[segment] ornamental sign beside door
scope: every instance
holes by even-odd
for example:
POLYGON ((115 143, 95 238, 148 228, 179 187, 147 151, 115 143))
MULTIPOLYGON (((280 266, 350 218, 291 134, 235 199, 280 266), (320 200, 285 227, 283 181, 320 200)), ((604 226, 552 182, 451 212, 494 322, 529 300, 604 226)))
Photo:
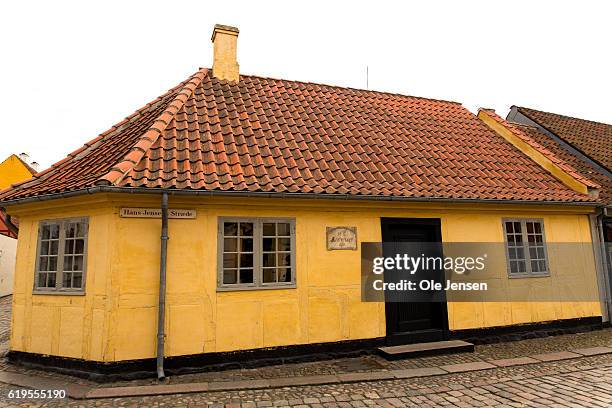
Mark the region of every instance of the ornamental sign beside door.
POLYGON ((326 227, 326 234, 327 250, 357 250, 357 231, 356 227, 337 226, 339 227, 326 227))

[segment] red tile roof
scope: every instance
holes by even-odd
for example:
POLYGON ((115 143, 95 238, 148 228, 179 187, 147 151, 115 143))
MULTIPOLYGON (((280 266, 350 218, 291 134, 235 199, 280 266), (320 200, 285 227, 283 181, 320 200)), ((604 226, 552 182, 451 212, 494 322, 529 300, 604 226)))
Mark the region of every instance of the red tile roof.
POLYGON ((85 189, 102 185, 119 188, 177 189, 184 190, 315 194, 323 196, 343 195, 421 198, 546 201, 592 201, 589 197, 572 191, 491 130, 473 114, 457 103, 378 92, 242 75, 238 83, 213 79, 207 69, 201 69, 186 81, 143 108, 36 177, 0 194, 1 201, 85 189))
POLYGON ((573 146, 575 148, 595 161, 612 171, 612 125, 545 112, 523 107, 517 107, 518 111, 573 146))
POLYGON ((542 146, 569 165, 583 176, 588 178, 599 185, 600 192, 599 197, 601 201, 608 205, 612 205, 612 179, 602 172, 595 166, 587 161, 580 158, 567 150, 559 143, 542 131, 535 127, 521 124, 513 124, 519 128, 533 140, 542 146))
POLYGON ((539 139, 534 137, 530 131, 528 131, 534 127, 525 127, 515 123, 507 121, 496 114, 494 110, 488 109, 480 109, 488 113, 490 117, 512 132, 516 136, 550 160, 555 165, 578 181, 591 188, 598 189, 601 187, 599 184, 581 173, 568 162, 563 159, 564 155, 559 155, 557 151, 549 149, 538 141, 539 139))

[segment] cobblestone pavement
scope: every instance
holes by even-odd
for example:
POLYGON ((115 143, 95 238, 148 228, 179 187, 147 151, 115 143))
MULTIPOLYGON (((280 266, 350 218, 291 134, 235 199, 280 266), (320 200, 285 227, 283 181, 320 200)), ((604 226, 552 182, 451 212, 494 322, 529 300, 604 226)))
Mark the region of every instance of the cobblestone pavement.
POLYGON ((202 406, 225 407, 269 407, 273 406, 318 407, 365 407, 372 406, 395 407, 438 407, 443 406, 476 407, 484 406, 515 407, 529 406, 602 407, 612 407, 612 355, 603 355, 524 366, 414 379, 316 386, 288 387, 277 389, 201 393, 146 397, 136 397, 80 401, 76 400, 20 400, 8 398, 9 391, 16 390, 14 386, 0 384, 0 406, 23 407, 75 407, 104 406, 127 407, 191 407, 202 406))

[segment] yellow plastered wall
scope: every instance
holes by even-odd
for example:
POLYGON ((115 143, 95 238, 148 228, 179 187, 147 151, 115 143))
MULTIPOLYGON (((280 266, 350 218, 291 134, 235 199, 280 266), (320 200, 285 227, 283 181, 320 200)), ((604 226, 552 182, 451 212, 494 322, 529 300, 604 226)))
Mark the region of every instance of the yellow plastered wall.
POLYGON ((16 155, 11 155, 0 164, 0 190, 4 189, 15 183, 17 183, 28 179, 32 177, 32 173, 30 171, 16 155))
MULTIPOLYGON (((166 355, 172 356, 381 337, 385 335, 384 303, 362 303, 360 297, 360 251, 326 251, 325 235, 326 226, 348 225, 357 227, 359 242, 380 242, 380 217, 441 218, 443 242, 488 241, 503 242, 502 217, 544 218, 547 242, 591 242, 587 214, 591 209, 584 207, 416 204, 383 202, 363 203, 318 200, 187 198, 171 197, 170 207, 197 209, 197 219, 172 219, 169 223, 166 341, 166 355), (217 225, 219 216, 288 217, 296 219, 296 289, 217 292, 217 225)), ((11 349, 104 361, 115 361, 155 357, 159 270, 160 219, 119 218, 119 207, 159 207, 159 196, 101 195, 93 205, 75 197, 51 206, 30 205, 14 209, 23 221, 19 244, 11 349), (38 220, 83 215, 90 217, 86 296, 32 295, 38 220)), ((467 329, 600 315, 599 302, 553 303, 497 302, 493 303, 448 303, 450 330, 467 329)), ((592 249, 569 278, 584 291, 598 293, 592 249)), ((510 279, 497 278, 508 297, 533 281, 526 279, 510 279)), ((555 286, 561 278, 557 272, 564 260, 551 260, 552 277, 538 278, 555 286)))

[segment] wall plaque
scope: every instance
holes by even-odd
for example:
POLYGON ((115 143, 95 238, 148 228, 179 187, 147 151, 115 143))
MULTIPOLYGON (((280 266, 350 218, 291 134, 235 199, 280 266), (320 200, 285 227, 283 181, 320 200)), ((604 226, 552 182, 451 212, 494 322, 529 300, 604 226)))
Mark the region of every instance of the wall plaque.
MULTIPOLYGON (((161 218, 161 208, 120 208, 120 217, 127 218, 161 218)), ((172 219, 196 219, 196 210, 188 209, 168 209, 168 217, 172 219)))
POLYGON ((340 227, 326 227, 327 246, 327 250, 357 250, 357 231, 356 227, 338 226, 340 227))

